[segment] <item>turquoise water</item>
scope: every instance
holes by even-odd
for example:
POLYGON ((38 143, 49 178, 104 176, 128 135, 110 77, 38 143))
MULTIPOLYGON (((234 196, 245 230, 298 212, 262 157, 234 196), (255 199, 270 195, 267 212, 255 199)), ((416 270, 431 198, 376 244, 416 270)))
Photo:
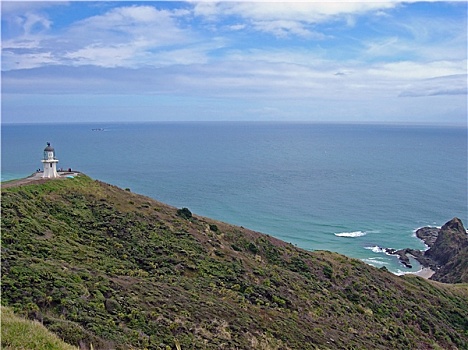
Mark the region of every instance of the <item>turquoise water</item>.
POLYGON ((467 129, 460 127, 381 125, 343 125, 264 123, 130 123, 126 124, 11 125, 2 125, 2 181, 27 176, 40 167, 43 149, 49 141, 55 148, 60 167, 77 169, 92 177, 154 198, 177 207, 187 207, 194 213, 264 232, 309 250, 326 249, 361 259, 378 267, 384 266, 397 273, 406 271, 395 258, 382 253, 379 247, 424 249, 424 245, 414 235, 414 230, 424 225, 440 226, 456 215, 468 224, 467 195, 467 129))

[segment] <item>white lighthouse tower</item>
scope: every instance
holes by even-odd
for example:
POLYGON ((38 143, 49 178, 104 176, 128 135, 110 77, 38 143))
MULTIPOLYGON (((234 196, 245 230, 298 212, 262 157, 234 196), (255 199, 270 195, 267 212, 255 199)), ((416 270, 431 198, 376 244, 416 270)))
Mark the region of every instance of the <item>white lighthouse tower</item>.
POLYGON ((56 169, 56 165, 58 161, 55 157, 55 151, 53 147, 51 147, 49 142, 48 141, 47 146, 44 150, 44 154, 42 162, 44 171, 43 172, 43 178, 54 178, 59 177, 59 176, 56 169))

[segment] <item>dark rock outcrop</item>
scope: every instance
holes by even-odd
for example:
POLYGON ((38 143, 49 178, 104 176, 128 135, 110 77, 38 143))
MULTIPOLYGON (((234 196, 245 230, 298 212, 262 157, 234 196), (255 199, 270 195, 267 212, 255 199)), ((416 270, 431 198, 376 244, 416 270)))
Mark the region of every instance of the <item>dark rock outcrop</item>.
POLYGON ((427 251, 414 250, 409 248, 398 250, 387 248, 386 252, 390 254, 397 255, 401 263, 408 268, 412 268, 408 255, 413 256, 422 266, 431 268, 435 272, 431 279, 442 282, 449 283, 468 283, 468 236, 461 220, 457 218, 454 218, 439 229, 432 227, 424 227, 417 230, 416 233, 417 237, 424 241, 429 248, 427 251))
POLYGON ((424 255, 429 258, 438 263, 440 267, 431 278, 435 280, 448 283, 455 283, 468 282, 468 235, 460 219, 455 218, 448 222, 439 230, 439 234, 436 241, 430 249, 426 251, 424 255))
POLYGON ((409 258, 407 254, 410 254, 410 249, 409 248, 398 250, 391 248, 387 248, 385 249, 386 253, 393 255, 396 255, 401 263, 406 267, 408 268, 412 268, 412 265, 409 258))
POLYGON ((459 253, 463 248, 468 246, 468 237, 465 229, 459 218, 455 218, 443 225, 439 232, 438 237, 430 249, 425 252, 426 256, 436 261, 441 265, 445 265, 459 253))
POLYGON ((435 227, 421 227, 423 228, 419 228, 416 232, 416 236, 424 242, 428 247, 432 247, 432 246, 435 242, 439 234, 439 228, 435 227))

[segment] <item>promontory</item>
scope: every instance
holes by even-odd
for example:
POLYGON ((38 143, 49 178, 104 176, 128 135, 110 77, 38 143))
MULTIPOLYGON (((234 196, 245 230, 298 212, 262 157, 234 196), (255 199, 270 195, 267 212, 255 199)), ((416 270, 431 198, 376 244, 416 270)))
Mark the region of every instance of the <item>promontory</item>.
MULTIPOLYGON (((447 284, 431 281, 415 276, 397 276, 384 269, 377 269, 358 260, 327 251, 306 251, 267 235, 193 214, 188 208, 174 208, 147 197, 90 178, 82 173, 75 177, 2 188, 1 213, 2 267, 2 303, 21 317, 37 320, 63 340, 82 349, 418 349, 468 349, 468 288, 466 284, 447 284)), ((9 348, 8 338, 2 337, 2 347, 9 348)))

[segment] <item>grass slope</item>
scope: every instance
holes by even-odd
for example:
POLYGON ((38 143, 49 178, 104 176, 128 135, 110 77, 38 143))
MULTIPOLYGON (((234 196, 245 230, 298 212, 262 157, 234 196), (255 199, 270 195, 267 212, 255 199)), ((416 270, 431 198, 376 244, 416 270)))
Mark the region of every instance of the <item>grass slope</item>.
POLYGON ((153 200, 89 178, 83 175, 76 178, 2 189, 2 303, 29 317, 41 320, 46 327, 71 344, 98 349, 253 349, 468 349, 468 289, 466 285, 446 285, 413 277, 400 277, 338 254, 322 251, 308 252, 263 234, 201 217, 193 216, 153 200))
POLYGON ((49 331, 37 321, 30 321, 15 315, 10 308, 1 307, 1 348, 4 350, 28 350, 32 349, 43 350, 77 350, 77 348, 65 343, 54 334, 49 331))

